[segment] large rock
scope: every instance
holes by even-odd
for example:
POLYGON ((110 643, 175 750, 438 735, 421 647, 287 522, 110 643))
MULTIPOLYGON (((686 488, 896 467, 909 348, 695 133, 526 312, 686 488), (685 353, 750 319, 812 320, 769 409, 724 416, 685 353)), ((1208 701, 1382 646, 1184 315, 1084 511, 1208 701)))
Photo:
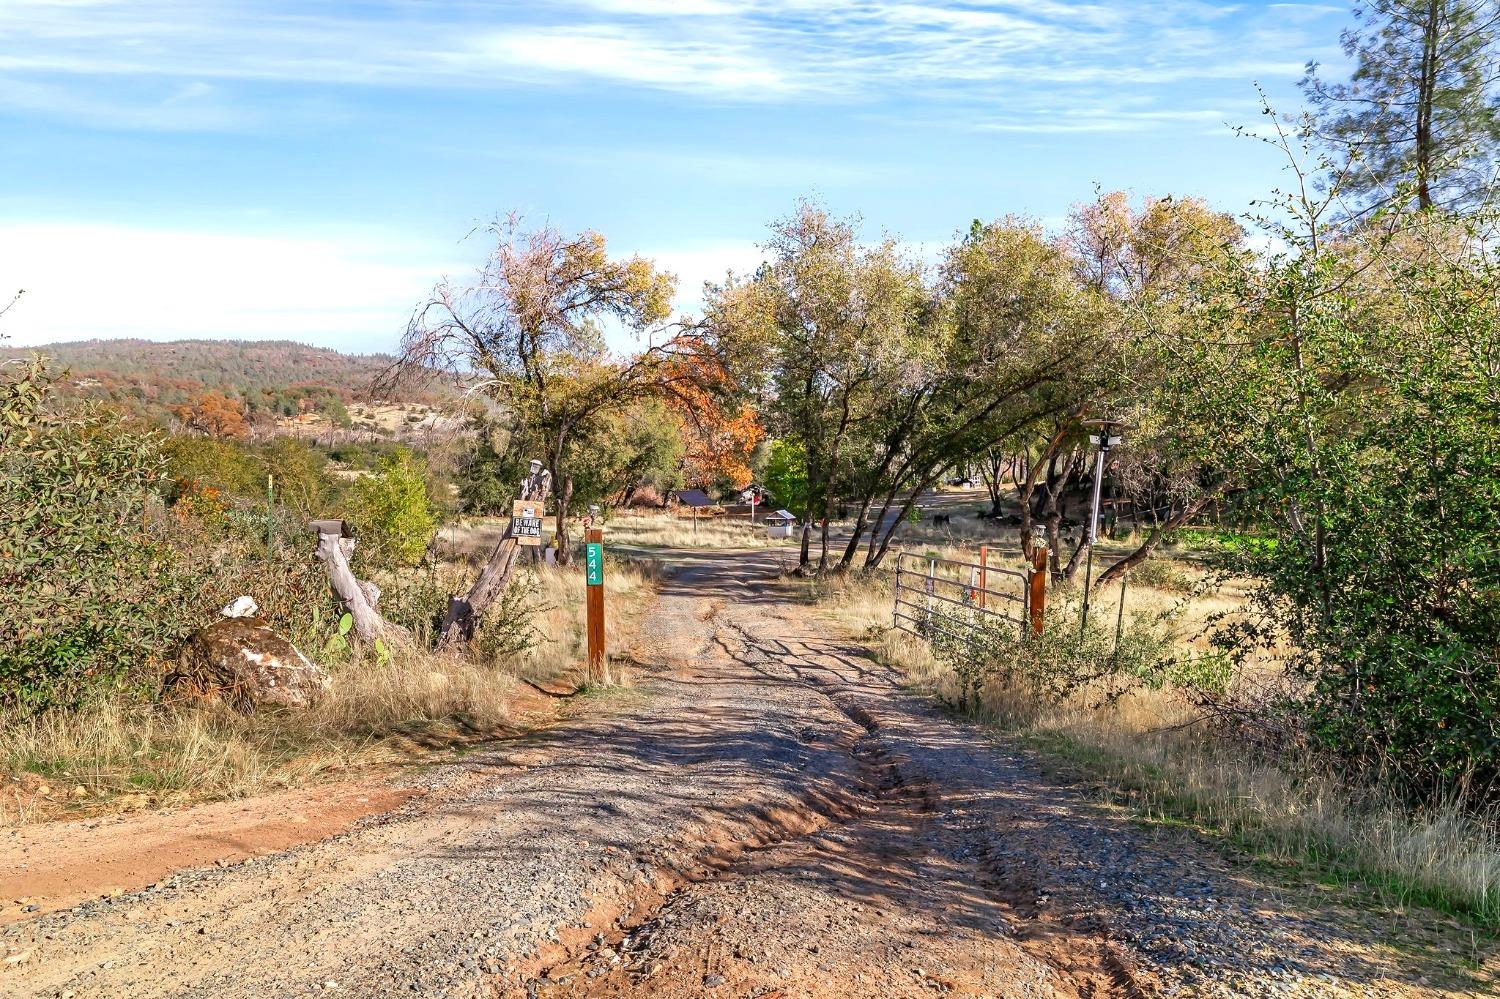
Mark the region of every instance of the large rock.
POLYGON ((306 707, 325 691, 331 682, 326 672, 306 658, 292 643, 273 632, 265 620, 257 617, 226 617, 191 635, 184 648, 178 671, 167 678, 167 687, 182 693, 216 694, 228 700, 239 710, 249 712, 259 705, 306 707))

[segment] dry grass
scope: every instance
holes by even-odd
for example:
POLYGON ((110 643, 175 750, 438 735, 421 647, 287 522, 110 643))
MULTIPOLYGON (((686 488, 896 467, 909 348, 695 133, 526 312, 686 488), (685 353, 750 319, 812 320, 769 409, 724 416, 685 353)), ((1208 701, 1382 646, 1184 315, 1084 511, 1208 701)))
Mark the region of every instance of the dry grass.
MULTIPOLYGON (((516 723, 513 707, 522 688, 516 677, 540 680, 562 673, 581 658, 584 642, 582 570, 541 570, 525 581, 530 587, 523 605, 538 636, 534 645, 499 660, 479 655, 439 655, 416 649, 398 650, 384 664, 365 658, 329 665, 335 681, 328 696, 304 711, 263 710, 248 718, 215 704, 173 707, 123 699, 102 700, 75 712, 53 712, 30 718, 0 719, 0 766, 10 778, 0 790, 0 824, 54 817, 60 812, 132 807, 241 796, 311 781, 350 768, 415 759, 424 751, 503 733, 516 723)), ((628 643, 655 596, 651 569, 613 561, 606 570, 610 641, 615 648, 628 643)))
MULTIPOLYGON (((981 690, 981 716, 1000 730, 1107 782, 1117 799, 1154 819, 1189 823, 1229 837, 1269 859, 1310 865, 1323 876, 1358 879, 1398 904, 1418 902, 1469 915, 1486 925, 1500 927, 1500 815, 1476 815, 1458 799, 1416 811, 1378 787, 1349 787, 1334 771, 1308 759, 1271 759, 1218 737, 1199 724, 1183 690, 1168 683, 1156 688, 1139 686, 1115 702, 1101 705, 1096 692, 1086 690, 1059 704, 1045 699, 1028 686, 991 683, 981 690)), ((922 640, 891 628, 891 575, 878 572, 813 584, 812 594, 824 613, 861 638, 882 659, 903 671, 912 685, 951 701, 958 690, 954 671, 922 640)), ((1132 582, 1127 595, 1128 620, 1135 614, 1174 621, 1177 641, 1186 652, 1201 649, 1200 625, 1211 614, 1240 606, 1244 592, 1232 585, 1211 593, 1185 597, 1178 577, 1199 578, 1190 562, 1177 562, 1166 589, 1132 582)), ((1096 613, 1113 622, 1119 599, 1117 590, 1097 597, 1096 613)), ((963 550, 944 549, 934 554, 959 555, 963 550)))
POLYGON ((671 514, 619 514, 606 523, 605 542, 645 547, 700 548, 793 547, 799 543, 797 539, 767 539, 764 524, 751 525, 746 519, 721 517, 700 517, 695 530, 692 518, 671 514))
MULTIPOLYGON (((515 657, 510 666, 520 675, 535 680, 553 677, 586 657, 585 604, 586 581, 580 567, 567 571, 544 571, 537 573, 530 617, 536 632, 536 643, 515 657)), ((606 597, 605 631, 607 649, 623 649, 631 645, 639 631, 642 619, 652 603, 659 577, 655 563, 607 558, 604 573, 606 597)))

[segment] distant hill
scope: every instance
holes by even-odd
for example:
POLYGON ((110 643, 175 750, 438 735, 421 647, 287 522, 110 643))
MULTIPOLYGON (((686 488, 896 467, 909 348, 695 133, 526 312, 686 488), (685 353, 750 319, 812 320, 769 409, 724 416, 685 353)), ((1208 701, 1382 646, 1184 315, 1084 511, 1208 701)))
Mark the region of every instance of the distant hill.
POLYGON ((190 381, 209 388, 247 394, 261 390, 301 385, 336 387, 354 397, 367 397, 370 384, 394 359, 384 354, 354 355, 289 341, 193 340, 162 342, 132 339, 78 341, 6 350, 13 356, 38 351, 70 369, 75 378, 105 374, 132 379, 144 376, 190 381))
POLYGON ((336 426, 350 426, 350 405, 381 403, 433 405, 446 395, 438 384, 405 386, 393 397, 374 398, 373 384, 395 359, 385 354, 354 355, 289 341, 188 340, 164 342, 131 339, 68 342, 23 348, 0 348, 0 358, 42 353, 68 372, 65 389, 69 395, 107 402, 153 421, 166 422, 179 418, 183 409, 217 394, 235 402, 248 422, 269 432, 291 420, 307 421, 319 417, 336 426))

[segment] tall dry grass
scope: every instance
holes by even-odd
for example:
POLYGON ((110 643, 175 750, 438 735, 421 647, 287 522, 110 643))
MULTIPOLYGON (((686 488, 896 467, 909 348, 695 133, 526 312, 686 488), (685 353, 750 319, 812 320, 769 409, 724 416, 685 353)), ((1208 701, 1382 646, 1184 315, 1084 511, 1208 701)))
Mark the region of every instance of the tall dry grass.
POLYGON ((665 513, 657 514, 621 513, 609 520, 606 526, 607 542, 629 546, 694 548, 792 547, 798 543, 797 539, 768 539, 764 524, 750 524, 747 519, 700 516, 696 528, 691 517, 665 513))
MULTIPOLYGON (((1458 789, 1438 806, 1416 809, 1378 785, 1350 786, 1330 764, 1307 755, 1274 757, 1226 737, 1202 722, 1184 688, 1169 681, 1157 686, 1139 685, 1114 701, 1088 689, 1056 702, 1026 683, 1003 684, 993 679, 981 688, 975 719, 1038 750, 1044 757, 1105 780, 1114 798, 1149 818, 1188 823, 1227 837, 1268 859, 1311 867, 1324 877, 1360 880, 1397 904, 1422 903, 1470 916, 1490 928, 1500 927, 1500 814, 1473 810, 1458 789)), ((808 593, 824 614, 863 640, 876 656, 900 670, 911 685, 953 703, 960 689, 954 667, 921 639, 891 628, 892 575, 882 571, 811 583, 808 593)), ((1172 622, 1178 647, 1190 654, 1202 651, 1201 624, 1212 615, 1236 609, 1244 592, 1233 584, 1208 593, 1184 594, 1182 583, 1199 577, 1190 561, 1167 562, 1168 570, 1141 574, 1165 585, 1131 584, 1127 592, 1127 620, 1136 615, 1172 622)), ((1116 590, 1098 596, 1094 612, 1113 623, 1120 599, 1116 590)))
MULTIPOLYGON (((103 807, 133 807, 239 796, 300 784, 358 766, 415 760, 431 749, 500 734, 518 722, 514 709, 523 679, 544 680, 566 671, 583 657, 583 571, 576 567, 563 570, 540 569, 517 579, 526 590, 518 603, 534 641, 503 657, 488 656, 479 644, 467 654, 436 654, 421 648, 396 648, 385 662, 368 655, 327 663, 334 682, 328 695, 306 710, 266 710, 245 717, 219 704, 165 705, 120 697, 99 699, 73 711, 0 718, 0 765, 8 778, 0 790, 0 824, 55 816, 61 811, 103 807)), ((608 635, 613 647, 628 646, 653 599, 655 574, 651 567, 612 561, 607 569, 608 635)))

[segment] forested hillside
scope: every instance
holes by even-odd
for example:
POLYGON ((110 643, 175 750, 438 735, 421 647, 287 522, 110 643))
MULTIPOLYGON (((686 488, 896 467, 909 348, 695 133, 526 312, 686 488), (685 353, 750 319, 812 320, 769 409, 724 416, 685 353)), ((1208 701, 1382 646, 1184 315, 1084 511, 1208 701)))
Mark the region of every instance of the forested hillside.
POLYGON ((124 382, 143 379, 178 380, 248 394, 295 385, 321 385, 339 388, 352 396, 366 392, 372 379, 390 363, 391 357, 378 353, 355 355, 289 341, 191 340, 160 342, 133 339, 81 341, 10 350, 12 354, 34 351, 47 355, 72 371, 75 378, 112 376, 124 382))
MULTIPOLYGON (((224 436, 225 424, 272 427, 279 418, 316 416, 335 426, 350 426, 349 404, 372 401, 372 385, 393 359, 383 354, 349 354, 290 341, 189 340, 168 342, 124 339, 83 341, 4 350, 4 356, 23 357, 35 353, 48 357, 68 374, 61 387, 64 394, 106 402, 136 416, 163 423, 176 420, 216 436, 224 436)), ((436 401, 424 384, 403 385, 398 398, 383 401, 411 403, 436 401)))

